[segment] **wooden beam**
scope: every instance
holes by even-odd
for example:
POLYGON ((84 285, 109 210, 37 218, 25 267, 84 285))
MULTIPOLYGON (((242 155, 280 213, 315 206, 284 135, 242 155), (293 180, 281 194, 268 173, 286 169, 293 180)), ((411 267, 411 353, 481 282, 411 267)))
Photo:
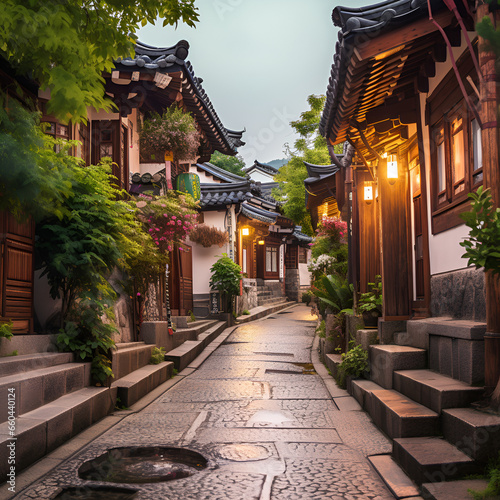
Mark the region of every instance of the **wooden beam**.
POLYGON ((368 125, 374 124, 389 119, 400 119, 401 115, 405 115, 406 119, 411 118, 415 118, 410 122, 405 121, 405 123, 416 123, 417 117, 416 112, 415 101, 414 98, 397 102, 393 104, 376 107, 366 113, 366 121, 368 125))
MULTIPOLYGON (((425 17, 408 26, 401 27, 391 31, 383 35, 358 43, 356 50, 361 60, 368 59, 382 54, 391 50, 437 31, 437 27, 425 17)), ((441 26, 448 26, 454 18, 453 13, 446 9, 433 17, 441 26)), ((361 41, 361 36, 357 39, 361 41)))
POLYGON ((432 52, 432 56, 435 62, 437 62, 441 63, 446 61, 447 55, 447 48, 443 40, 441 43, 436 43, 433 48, 432 52))
POLYGON ((430 57, 425 60, 423 67, 423 70, 426 77, 431 78, 435 76, 436 74, 436 68, 435 61, 431 58, 433 57, 430 57))
POLYGON ((424 74, 419 74, 417 78, 417 88, 420 93, 428 93, 429 91, 429 83, 428 78, 423 75, 424 74))

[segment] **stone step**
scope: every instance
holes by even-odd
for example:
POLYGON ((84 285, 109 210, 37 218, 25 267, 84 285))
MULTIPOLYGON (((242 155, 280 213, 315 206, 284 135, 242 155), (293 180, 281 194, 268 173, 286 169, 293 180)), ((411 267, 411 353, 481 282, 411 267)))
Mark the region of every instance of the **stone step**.
POLYGON ((203 341, 199 340, 197 341, 186 341, 180 346, 166 353, 165 358, 166 361, 173 361, 176 371, 181 371, 186 367, 202 352, 204 348, 203 341))
POLYGON ((413 437, 393 439, 393 457, 408 475, 412 479, 419 485, 426 483, 433 483, 452 480, 459 477, 476 473, 481 470, 476 462, 446 440, 435 437, 413 437))
POLYGON ((368 459, 396 499, 420 496, 417 486, 413 482, 393 459, 388 455, 379 455, 368 457, 368 459))
POLYGON ((244 315, 237 317, 238 324, 241 324, 256 320, 261 318, 272 314, 281 310, 290 307, 298 302, 288 301, 284 298, 283 301, 273 304, 269 305, 268 307, 261 305, 251 309, 250 311, 250 315, 244 315))
POLYGON ((2 377, 15 374, 62 364, 71 363, 74 359, 73 353, 35 353, 37 354, 32 354, 4 357, 0 358, 0 377, 2 377))
POLYGON ((440 431, 439 426, 439 414, 420 404, 393 390, 380 389, 382 390, 372 390, 370 395, 371 401, 367 404, 369 412, 375 424, 391 438, 430 436, 438 435, 440 431))
POLYGON ((424 349, 395 345, 371 345, 369 350, 370 370, 370 379, 386 389, 392 389, 393 385, 393 372, 399 370, 422 369, 426 368, 427 364, 427 353, 424 349))
MULTIPOLYGON (((91 363, 66 363, 47 367, 7 376, 0 378, 0 401, 8 402, 8 394, 15 394, 16 410, 16 415, 23 415, 55 400, 66 394, 83 389, 90 384, 90 369, 91 363)), ((0 405, 0 422, 5 422, 7 418, 7 404, 0 405)))
MULTIPOLYGON (((17 418, 15 424, 15 461, 16 473, 24 469, 36 461, 108 414, 114 409, 116 401, 116 388, 87 387, 70 394, 65 395, 50 403, 17 418)), ((8 422, 3 422, 0 426, 0 483, 5 481, 8 470, 8 459, 9 449, 7 445, 13 442, 8 422)))
POLYGON ((431 409, 440 414, 443 409, 465 407, 475 401, 479 400, 484 392, 482 387, 473 387, 465 383, 433 371, 427 370, 405 370, 394 372, 394 389, 421 404, 431 409))
POLYGON ((143 342, 136 342, 131 346, 118 349, 112 351, 112 368, 115 381, 142 367, 149 364, 154 346, 143 342))
POLYGON ((216 325, 207 330, 203 333, 198 336, 198 340, 202 341, 204 349, 206 347, 216 338, 224 331, 227 326, 227 322, 221 321, 216 323, 216 325))
POLYGON ((470 408, 456 408, 444 410, 442 416, 442 424, 443 434, 446 439, 466 454, 477 461, 485 463, 491 458, 498 458, 498 450, 500 450, 500 415, 486 413, 470 408))
POLYGON ((122 350, 137 347, 142 345, 143 347, 145 344, 145 342, 141 341, 137 341, 135 342, 119 343, 115 345, 116 350, 122 350))
POLYGON ((342 361, 341 356, 340 354, 325 354, 325 358, 324 361, 327 368, 334 378, 337 375, 338 367, 342 361))
POLYGON ((372 406, 371 405, 372 399, 370 394, 374 391, 383 390, 383 388, 374 382, 369 380, 361 379, 355 379, 357 380, 352 380, 348 387, 348 391, 358 402, 364 410, 370 414, 372 406))
POLYGON ((173 376, 174 362, 162 362, 156 365, 146 365, 112 383, 112 387, 117 389, 117 396, 120 400, 121 404, 129 407, 157 387, 173 376))
MULTIPOLYGON (((469 490, 476 491, 478 492, 486 489, 488 485, 488 481, 484 479, 468 479, 464 480, 460 480, 435 483, 426 483, 422 485, 422 493, 426 499, 433 500, 471 500, 472 496, 469 492, 469 490)), ((494 497, 489 497, 490 499, 499 497, 498 496, 494 497)))

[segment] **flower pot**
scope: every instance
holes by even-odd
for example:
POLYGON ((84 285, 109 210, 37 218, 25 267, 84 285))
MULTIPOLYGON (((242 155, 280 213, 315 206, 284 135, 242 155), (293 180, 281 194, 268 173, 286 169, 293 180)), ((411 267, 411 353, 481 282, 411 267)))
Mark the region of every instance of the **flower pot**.
POLYGON ((362 314, 363 319, 364 323, 366 329, 377 328, 378 326, 378 319, 380 315, 378 310, 374 309, 375 310, 368 311, 364 311, 362 314))

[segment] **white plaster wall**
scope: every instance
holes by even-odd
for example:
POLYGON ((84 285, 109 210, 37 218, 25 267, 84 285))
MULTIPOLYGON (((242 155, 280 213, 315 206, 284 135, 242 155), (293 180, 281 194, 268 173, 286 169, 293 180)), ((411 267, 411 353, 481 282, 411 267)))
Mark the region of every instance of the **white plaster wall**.
POLYGON ((198 170, 195 164, 190 165, 189 173, 193 173, 198 175, 200 179, 200 183, 214 183, 219 184, 223 182, 217 179, 216 179, 212 176, 203 171, 198 171, 198 170))
MULTIPOLYGON (((430 184, 431 174, 430 167, 431 163, 430 150, 430 131, 429 127, 425 125, 425 111, 426 101, 442 80, 452 68, 449 55, 444 63, 436 63, 436 76, 429 79, 429 93, 420 93, 421 115, 421 121, 423 129, 423 138, 425 154, 425 162, 427 185, 427 205, 429 236, 430 267, 431 275, 462 269, 467 267, 467 260, 461 257, 465 250, 459 244, 468 234, 468 229, 464 224, 435 235, 432 234, 431 182, 430 184)), ((453 48, 453 53, 456 61, 464 51, 468 49, 462 34, 462 43, 461 47, 453 48)), ((477 35, 474 33, 468 33, 471 40, 477 35)))
POLYGON ((305 264, 299 263, 298 266, 299 272, 300 286, 309 286, 311 282, 311 274, 308 270, 307 268, 307 264, 305 264))
MULTIPOLYGON (((210 289, 209 284, 211 274, 210 269, 213 265, 223 253, 229 253, 228 245, 224 245, 222 248, 217 245, 206 248, 198 244, 188 243, 192 245, 193 279, 193 294, 200 294, 209 293, 210 289)), ((226 212, 225 211, 204 212, 204 223, 209 226, 213 226, 223 230, 225 229, 225 218, 226 212)))
POLYGON ((137 170, 132 170, 131 168, 131 173, 139 172, 142 175, 146 173, 150 173, 152 175, 164 169, 165 168, 165 164, 164 162, 162 163, 140 163, 138 166, 137 170))

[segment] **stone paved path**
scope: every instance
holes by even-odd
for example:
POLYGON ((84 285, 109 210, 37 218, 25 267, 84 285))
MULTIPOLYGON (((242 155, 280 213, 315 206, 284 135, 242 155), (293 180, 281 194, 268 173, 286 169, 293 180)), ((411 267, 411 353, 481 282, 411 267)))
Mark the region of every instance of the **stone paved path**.
POLYGON ((302 363, 310 363, 315 323, 306 306, 297 306, 260 321, 238 327, 204 363, 140 412, 132 414, 95 440, 69 460, 16 497, 24 499, 51 498, 58 486, 111 484, 79 480, 77 470, 83 462, 98 456, 109 448, 133 445, 160 445, 185 447, 202 453, 209 460, 209 467, 190 477, 165 483, 131 485, 140 490, 135 499, 203 500, 222 499, 226 500, 385 499, 393 498, 365 458, 370 455, 390 452, 390 443, 373 425, 363 411, 344 411, 358 406, 349 403, 351 398, 341 391, 336 405, 319 375, 303 373, 302 363))

